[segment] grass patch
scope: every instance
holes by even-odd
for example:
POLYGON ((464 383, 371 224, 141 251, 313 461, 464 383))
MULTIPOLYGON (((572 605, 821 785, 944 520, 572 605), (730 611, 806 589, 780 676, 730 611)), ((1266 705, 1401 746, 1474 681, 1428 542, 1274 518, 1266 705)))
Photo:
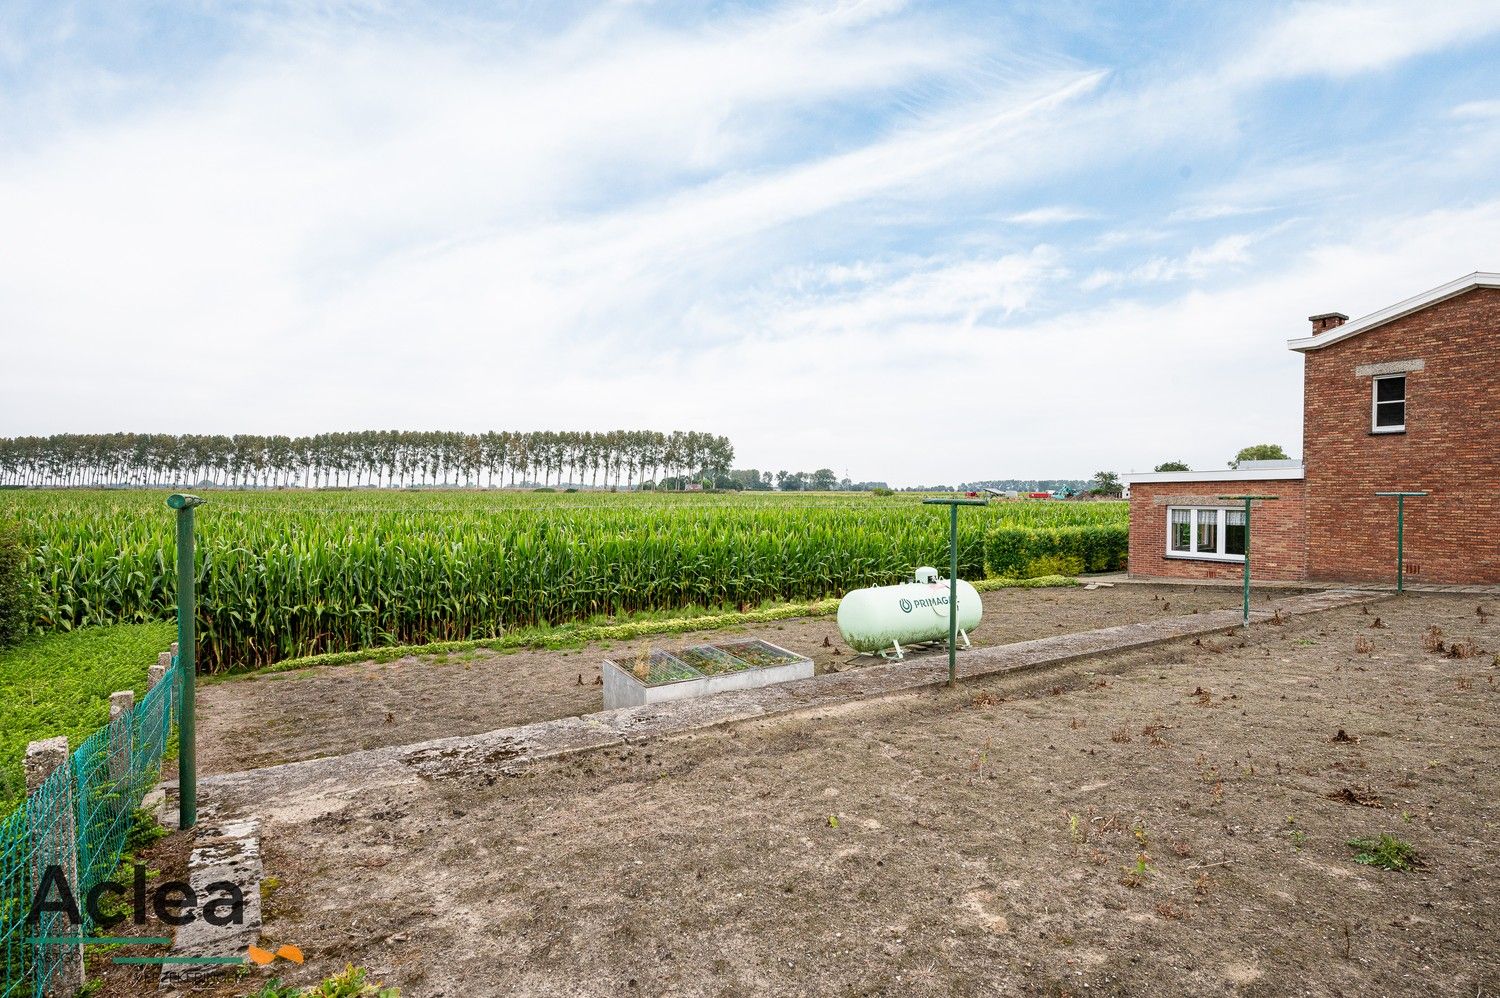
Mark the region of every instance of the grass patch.
MULTIPOLYGON (((284 672, 312 667, 371 662, 386 662, 409 656, 431 656, 444 663, 450 654, 481 649, 503 652, 524 649, 561 649, 581 647, 592 642, 626 641, 637 637, 722 629, 795 618, 832 615, 838 610, 838 598, 806 602, 768 603, 757 609, 742 612, 729 609, 711 611, 699 608, 635 614, 625 618, 598 617, 577 623, 521 628, 497 638, 377 647, 289 659, 267 667, 198 677, 201 684, 284 672)), ((1079 580, 1059 575, 1024 579, 996 578, 974 581, 973 587, 980 592, 1014 588, 1025 589, 1076 586, 1079 580)))
POLYGON ((1382 834, 1377 838, 1350 839, 1346 844, 1356 851, 1355 862, 1393 871, 1404 872, 1412 870, 1422 865, 1422 860, 1415 847, 1409 843, 1387 834, 1382 834))
POLYGON ((130 688, 143 697, 148 669, 176 637, 174 623, 148 623, 92 628, 30 637, 18 646, 0 652, 0 813, 5 813, 24 796, 23 757, 28 741, 66 734, 74 747, 108 720, 109 693, 130 688))

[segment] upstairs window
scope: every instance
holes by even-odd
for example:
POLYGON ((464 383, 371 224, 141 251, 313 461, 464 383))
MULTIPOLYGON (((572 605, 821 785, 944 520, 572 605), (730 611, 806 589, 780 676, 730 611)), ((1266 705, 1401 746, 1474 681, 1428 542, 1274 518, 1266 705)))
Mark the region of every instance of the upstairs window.
POLYGON ((1401 374, 1374 378, 1372 396, 1372 432, 1379 433, 1403 432, 1406 427, 1406 376, 1401 374))

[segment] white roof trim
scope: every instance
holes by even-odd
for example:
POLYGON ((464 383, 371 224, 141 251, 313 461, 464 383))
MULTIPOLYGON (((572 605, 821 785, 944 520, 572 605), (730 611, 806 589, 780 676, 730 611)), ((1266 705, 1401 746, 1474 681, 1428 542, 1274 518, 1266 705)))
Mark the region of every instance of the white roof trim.
POLYGON ((1321 348, 1359 334, 1475 288, 1500 288, 1500 273, 1486 272, 1475 272, 1330 330, 1314 336, 1290 339, 1287 347, 1294 351, 1304 352, 1321 348))
POLYGON ((1126 485, 1160 483, 1172 483, 1252 481, 1301 480, 1305 478, 1305 469, 1301 466, 1293 468, 1258 469, 1232 469, 1204 471, 1145 473, 1133 473, 1120 475, 1120 481, 1126 485))

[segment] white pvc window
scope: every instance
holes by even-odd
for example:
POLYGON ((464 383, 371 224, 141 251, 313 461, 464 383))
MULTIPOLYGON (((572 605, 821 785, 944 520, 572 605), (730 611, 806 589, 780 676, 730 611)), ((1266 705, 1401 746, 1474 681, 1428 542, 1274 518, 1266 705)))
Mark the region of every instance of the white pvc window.
POLYGON ((1244 559, 1247 536, 1243 509, 1232 509, 1213 507, 1168 507, 1167 557, 1230 561, 1238 562, 1244 559))
POLYGON ((1403 432, 1406 427, 1406 378, 1404 374, 1374 377, 1372 391, 1372 432, 1379 433, 1403 432))

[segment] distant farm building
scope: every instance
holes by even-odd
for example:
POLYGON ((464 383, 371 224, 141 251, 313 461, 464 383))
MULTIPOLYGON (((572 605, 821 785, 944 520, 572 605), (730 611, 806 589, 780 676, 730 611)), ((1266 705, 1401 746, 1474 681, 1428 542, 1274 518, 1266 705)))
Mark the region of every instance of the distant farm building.
POLYGON ((1427 491, 1428 497, 1407 499, 1404 567, 1409 580, 1436 583, 1500 583, 1500 310, 1500 273, 1474 273, 1356 320, 1337 312, 1311 316, 1311 336, 1289 340, 1288 347, 1304 355, 1304 441, 1302 462, 1243 462, 1234 470, 1127 475, 1130 510, 1129 569, 1136 576, 1194 578, 1238 577, 1244 561, 1245 529, 1242 505, 1219 497, 1236 494, 1275 495, 1279 501, 1259 503, 1253 511, 1252 573, 1263 580, 1386 581, 1396 574, 1395 499, 1375 496, 1377 492, 1427 491))

